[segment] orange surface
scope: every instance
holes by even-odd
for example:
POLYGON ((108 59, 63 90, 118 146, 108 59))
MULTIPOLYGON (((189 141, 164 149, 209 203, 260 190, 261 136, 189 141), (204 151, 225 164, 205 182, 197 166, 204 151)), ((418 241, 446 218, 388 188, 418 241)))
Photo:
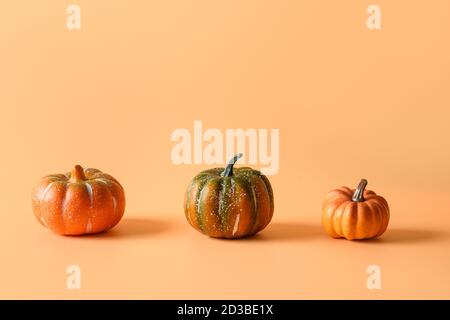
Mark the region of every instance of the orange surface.
POLYGON ((0 119, 1 167, 0 298, 450 298, 450 131, 448 123, 450 116, 450 1, 376 1, 382 10, 382 30, 370 32, 366 27, 366 1, 239 1, 137 1, 77 1, 82 13, 81 31, 68 31, 65 25, 67 2, 46 1, 8 2, 0 12, 0 119), (258 236, 240 241, 212 240, 193 230, 185 220, 182 205, 186 185, 193 176, 210 165, 172 165, 170 133, 177 128, 192 128, 194 120, 201 120, 206 128, 280 128, 280 171, 270 178, 276 196, 273 223, 258 236), (88 237, 61 237, 40 226, 31 213, 31 190, 42 175, 70 170, 77 163, 98 168, 116 177, 126 189, 127 206, 123 221, 109 233, 88 237), (386 197, 392 210, 389 229, 379 241, 353 242, 328 238, 320 227, 321 205, 326 192, 343 184, 354 188, 362 176, 369 180, 369 188, 386 197), (73 263, 82 267, 82 289, 73 291, 66 289, 66 268, 73 263), (366 268, 375 263, 382 271, 382 290, 368 290, 366 268))

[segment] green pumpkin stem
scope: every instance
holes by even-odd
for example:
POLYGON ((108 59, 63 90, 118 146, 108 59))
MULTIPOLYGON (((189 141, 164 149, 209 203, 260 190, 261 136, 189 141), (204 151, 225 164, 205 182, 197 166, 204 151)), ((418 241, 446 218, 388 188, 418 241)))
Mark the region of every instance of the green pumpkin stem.
POLYGON ((365 179, 361 179, 361 180, 356 189, 353 195, 352 200, 352 201, 357 202, 361 202, 365 201, 363 194, 364 194, 364 191, 368 183, 369 182, 365 179))
POLYGON ((225 177, 229 177, 233 176, 233 167, 237 161, 238 160, 244 155, 242 153, 238 153, 240 154, 235 155, 229 162, 223 173, 224 178, 225 177))

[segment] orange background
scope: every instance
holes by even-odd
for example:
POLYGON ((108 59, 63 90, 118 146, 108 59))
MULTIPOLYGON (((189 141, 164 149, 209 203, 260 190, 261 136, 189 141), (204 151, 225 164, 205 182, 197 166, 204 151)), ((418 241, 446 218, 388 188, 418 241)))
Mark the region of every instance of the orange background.
POLYGON ((0 298, 450 298, 450 147, 450 41, 450 1, 375 1, 382 9, 382 30, 373 32, 366 28, 366 8, 372 1, 221 1, 75 1, 81 8, 81 31, 69 31, 66 27, 66 8, 71 1, 16 1, 5 3, 0 11, 0 117, 1 169, 0 298), (194 120, 202 120, 205 128, 280 128, 280 173, 270 177, 275 193, 274 221, 259 236, 239 241, 212 240, 194 231, 185 220, 182 205, 185 188, 192 177, 207 165, 172 165, 170 133, 177 128, 192 128, 194 120), (32 215, 30 194, 35 182, 45 174, 68 171, 76 163, 101 169, 117 177, 126 189, 127 207, 123 221, 111 232, 91 237, 60 237, 40 226, 32 215), (377 241, 357 242, 329 239, 320 227, 320 206, 327 190, 344 184, 354 187, 361 177, 368 178, 370 188, 385 196, 391 205, 391 223, 385 235, 377 241), (77 263, 82 270, 82 290, 73 292, 66 288, 66 266, 77 263), (382 267, 382 291, 366 289, 366 267, 374 263, 382 267))

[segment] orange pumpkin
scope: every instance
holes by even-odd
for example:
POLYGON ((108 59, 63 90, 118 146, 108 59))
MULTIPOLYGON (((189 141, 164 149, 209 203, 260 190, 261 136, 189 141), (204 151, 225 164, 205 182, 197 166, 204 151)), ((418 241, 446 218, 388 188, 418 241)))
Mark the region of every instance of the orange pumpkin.
POLYGON ((32 207, 34 214, 40 223, 54 232, 63 235, 78 235, 99 233, 115 226, 122 218, 125 208, 125 197, 123 188, 118 181, 111 176, 96 169, 86 168, 76 165, 71 173, 49 175, 41 179, 33 191, 32 196, 32 207))
POLYGON ((239 154, 231 160, 226 168, 216 168, 204 171, 193 178, 186 191, 184 205, 185 214, 188 221, 195 229, 211 237, 234 239, 252 235, 264 229, 272 219, 274 207, 272 187, 267 177, 258 171, 247 167, 233 169, 234 164, 243 154, 239 154))
POLYGON ((390 216, 388 203, 383 197, 370 190, 365 190, 368 180, 362 179, 357 188, 353 190, 347 187, 343 187, 330 191, 327 195, 323 203, 322 212, 322 223, 325 230, 328 235, 334 238, 345 238, 349 240, 354 240, 375 238, 381 236, 387 228, 390 216))

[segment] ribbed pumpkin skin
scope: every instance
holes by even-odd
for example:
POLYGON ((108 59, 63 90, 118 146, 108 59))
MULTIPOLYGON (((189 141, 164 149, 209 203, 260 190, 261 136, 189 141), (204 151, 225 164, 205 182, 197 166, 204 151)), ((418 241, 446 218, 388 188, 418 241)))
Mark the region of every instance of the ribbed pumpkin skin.
POLYGON ((349 240, 357 240, 375 238, 379 237, 386 231, 390 216, 388 203, 383 197, 370 190, 365 190, 363 194, 365 201, 358 202, 352 201, 352 196, 356 190, 345 187, 341 187, 328 193, 323 203, 322 212, 322 223, 325 230, 328 235, 334 238, 345 238, 349 240))
POLYGON ((217 168, 204 171, 193 178, 186 191, 184 204, 185 214, 188 221, 195 229, 211 237, 233 239, 253 235, 262 230, 269 224, 272 218, 274 209, 273 194, 272 188, 268 179, 258 171, 247 167, 235 168, 233 176, 227 177, 222 176, 224 168, 217 168))
POLYGON ((93 234, 108 230, 116 225, 123 216, 125 208, 125 197, 123 188, 115 178, 96 169, 90 168, 81 169, 84 175, 83 179, 74 180, 73 173, 48 175, 40 180, 32 194, 32 206, 33 212, 39 222, 57 234, 66 235, 74 235, 93 234))

